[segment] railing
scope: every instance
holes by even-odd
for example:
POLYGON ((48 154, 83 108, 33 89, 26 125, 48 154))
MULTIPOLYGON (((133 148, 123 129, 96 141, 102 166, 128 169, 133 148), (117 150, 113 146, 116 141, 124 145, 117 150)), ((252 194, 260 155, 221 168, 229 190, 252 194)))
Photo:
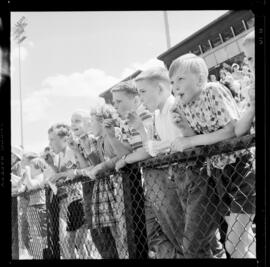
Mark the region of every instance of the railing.
POLYGON ((79 259, 124 258, 136 259, 143 258, 188 258, 255 257, 255 243, 256 227, 253 220, 255 215, 255 175, 255 135, 249 135, 238 138, 234 138, 214 145, 199 147, 182 152, 158 156, 132 165, 128 165, 119 172, 112 171, 100 177, 94 182, 85 177, 77 177, 71 181, 65 181, 57 184, 58 188, 68 188, 81 184, 83 189, 83 198, 76 201, 53 195, 49 187, 45 186, 46 204, 32 207, 22 207, 22 201, 27 202, 23 196, 29 196, 36 192, 29 192, 13 197, 13 218, 17 222, 18 230, 13 231, 13 258, 23 258, 22 251, 27 251, 31 258, 58 259, 75 258, 79 259), (211 162, 212 156, 235 152, 242 151, 237 160, 223 169, 214 168, 211 162), (28 221, 28 230, 25 226, 28 221), (30 234, 28 242, 26 237, 30 234))

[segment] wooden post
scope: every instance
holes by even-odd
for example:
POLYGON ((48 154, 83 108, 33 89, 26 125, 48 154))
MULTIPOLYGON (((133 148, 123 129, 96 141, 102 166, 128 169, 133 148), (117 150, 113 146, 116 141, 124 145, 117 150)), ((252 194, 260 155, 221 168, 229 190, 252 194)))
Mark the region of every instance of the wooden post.
POLYGON ((123 169, 122 175, 123 181, 124 201, 126 221, 127 233, 128 250, 130 259, 144 259, 148 258, 148 251, 147 238, 145 218, 145 210, 144 205, 145 199, 143 190, 140 170, 136 164, 133 164, 123 169))

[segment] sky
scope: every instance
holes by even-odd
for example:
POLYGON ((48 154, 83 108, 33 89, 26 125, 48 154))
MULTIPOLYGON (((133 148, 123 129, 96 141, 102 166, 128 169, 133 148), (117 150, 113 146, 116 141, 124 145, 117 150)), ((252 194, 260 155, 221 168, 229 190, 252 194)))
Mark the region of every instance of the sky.
MULTIPOLYGON (((139 69, 143 70, 153 66, 163 66, 163 62, 156 59, 159 55, 167 50, 163 12, 159 11, 112 11, 100 12, 11 12, 11 28, 22 16, 26 17, 28 24, 25 29, 26 38, 20 47, 21 69, 21 79, 23 126, 23 141, 25 151, 41 152, 48 143, 47 129, 53 124, 59 122, 70 123, 70 118, 73 112, 78 109, 90 110, 90 107, 104 101, 98 95, 139 69)), ((220 16, 227 12, 227 10, 197 11, 168 11, 168 17, 171 45, 175 45, 220 16)), ((20 107, 19 94, 19 50, 11 35, 11 145, 21 145, 20 107)))

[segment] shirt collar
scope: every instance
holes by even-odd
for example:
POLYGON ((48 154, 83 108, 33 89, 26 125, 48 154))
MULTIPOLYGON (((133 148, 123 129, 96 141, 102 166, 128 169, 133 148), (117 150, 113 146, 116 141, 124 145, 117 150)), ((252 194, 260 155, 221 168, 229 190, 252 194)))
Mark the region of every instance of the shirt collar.
POLYGON ((161 111, 160 110, 160 114, 166 114, 171 106, 173 103, 174 105, 175 99, 176 98, 172 95, 170 95, 167 99, 161 111))

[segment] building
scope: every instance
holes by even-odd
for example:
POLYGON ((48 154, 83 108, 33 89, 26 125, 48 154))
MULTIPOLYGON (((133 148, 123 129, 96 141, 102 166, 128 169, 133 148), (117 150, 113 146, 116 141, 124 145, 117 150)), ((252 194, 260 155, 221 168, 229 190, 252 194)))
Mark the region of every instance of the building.
POLYGON ((165 66, 169 69, 170 65, 174 59, 184 54, 191 52, 204 58, 209 68, 209 74, 215 74, 218 78, 219 74, 219 70, 223 63, 230 65, 235 62, 239 63, 243 61, 244 55, 242 48, 243 39, 248 33, 254 29, 254 14, 249 10, 239 10, 235 11, 229 11, 193 34, 157 57, 164 62, 165 66))
MULTIPOLYGON (((159 60, 163 61, 168 70, 171 64, 174 59, 184 54, 191 52, 204 58, 208 66, 209 74, 215 74, 218 79, 219 77, 219 70, 224 63, 230 65, 235 62, 239 64, 243 61, 244 55, 242 48, 243 39, 248 33, 254 29, 254 14, 249 10, 239 10, 235 11, 229 11, 193 34, 157 57, 159 60)), ((101 94, 99 96, 104 98, 106 103, 112 103, 112 96, 110 91, 115 85, 101 94)), ((140 69, 120 82, 125 81, 135 78, 141 71, 140 69)))

